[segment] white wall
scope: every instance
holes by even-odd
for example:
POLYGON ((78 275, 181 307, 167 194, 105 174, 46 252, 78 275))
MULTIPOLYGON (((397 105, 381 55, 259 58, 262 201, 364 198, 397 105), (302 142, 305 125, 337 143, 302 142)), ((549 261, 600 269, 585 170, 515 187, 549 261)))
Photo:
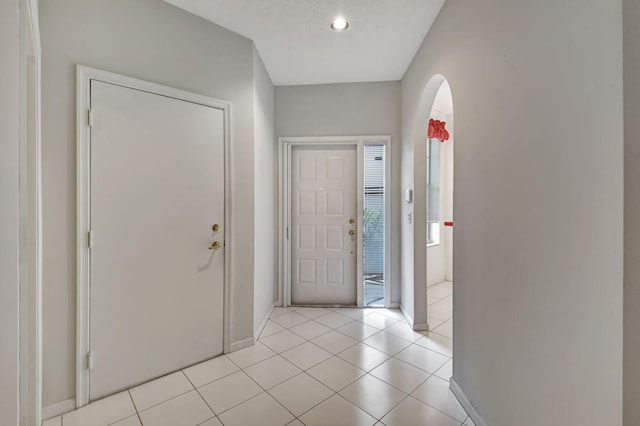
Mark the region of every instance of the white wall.
POLYGON ((0 3, 0 82, 0 271, 0 425, 18 425, 18 409, 19 315, 18 307, 19 295, 19 275, 18 254, 19 250, 18 197, 19 191, 18 176, 19 153, 18 149, 19 81, 19 10, 17 1, 0 3))
MULTIPOLYGON (((434 284, 439 283, 445 280, 445 249, 444 244, 442 241, 440 244, 427 247, 427 256, 426 260, 427 264, 427 279, 426 283, 428 286, 434 284)), ((444 230, 441 226, 442 231, 444 230)))
POLYGON ((640 334, 637 329, 640 322, 640 265, 637 261, 640 257, 640 224, 636 221, 640 214, 640 133, 640 25, 640 3, 636 0, 624 0, 624 107, 625 129, 625 171, 624 184, 625 188, 624 259, 624 426, 634 426, 640 424, 640 351, 640 334))
POLYGON ((391 284, 391 303, 399 304, 400 296, 399 278, 400 274, 399 264, 400 254, 399 219, 401 198, 399 182, 400 168, 400 82, 377 82, 375 83, 355 83, 295 86, 278 86, 275 91, 276 107, 276 133, 277 137, 290 136, 339 136, 362 135, 391 135, 391 188, 392 192, 391 225, 391 271, 388 271, 387 282, 391 284))
MULTIPOLYGON (((402 81, 403 141, 403 186, 416 183, 420 174, 413 166, 415 120, 424 86, 437 72, 445 76, 451 85, 455 111, 454 357, 454 379, 489 426, 587 424, 591 426, 619 425, 622 420, 622 224, 623 203, 622 64, 622 13, 620 0, 578 0, 525 2, 448 0, 402 81)), ((404 288, 415 286, 412 281, 403 283, 404 288)))
POLYGON ((44 346, 43 385, 45 406, 73 397, 75 393, 75 352, 76 302, 75 243, 76 231, 75 78, 75 64, 83 64, 227 100, 232 103, 233 223, 231 247, 232 259, 232 297, 231 337, 232 343, 253 338, 253 244, 254 216, 253 43, 249 40, 158 0, 48 0, 40 5, 41 30, 43 46, 43 204, 44 237, 43 298, 44 346))
POLYGON ((254 129, 255 151, 254 159, 255 181, 255 231, 254 254, 255 263, 254 276, 254 311, 253 324, 255 337, 260 326, 264 324, 265 317, 270 314, 275 298, 277 250, 276 239, 277 225, 276 184, 277 145, 274 132, 274 117, 275 113, 274 88, 270 78, 256 49, 254 48, 253 66, 254 88, 254 129))

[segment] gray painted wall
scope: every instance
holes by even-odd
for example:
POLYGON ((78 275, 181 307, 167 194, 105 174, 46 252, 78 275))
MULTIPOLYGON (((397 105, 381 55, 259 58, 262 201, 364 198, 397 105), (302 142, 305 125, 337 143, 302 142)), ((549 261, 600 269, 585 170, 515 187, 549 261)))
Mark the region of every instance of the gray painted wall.
MULTIPOLYGON (((578 0, 525 2, 448 0, 402 81, 403 188, 414 185, 413 154, 419 135, 414 135, 422 91, 433 75, 441 73, 450 81, 455 115, 454 351, 454 379, 490 426, 587 424, 591 426, 619 425, 622 421, 622 270, 623 226, 622 15, 620 0, 578 0)), ((403 252, 403 267, 413 268, 411 254, 403 252)), ((411 226, 403 225, 403 240, 414 234, 411 226)), ((424 202, 415 190, 415 205, 424 202)), ((402 286, 414 287, 413 280, 402 286)))
POLYGON ((640 333, 637 328, 640 323, 640 257, 640 224, 636 221, 640 215, 640 44, 640 3, 636 0, 623 0, 624 30, 624 94, 625 146, 624 151, 625 159, 624 196, 625 208, 624 233, 624 355, 624 426, 640 425, 640 333))
POLYGON ((276 112, 276 136, 338 136, 361 135, 391 135, 391 236, 391 269, 388 273, 388 281, 392 285, 391 303, 398 303, 400 299, 400 290, 399 285, 400 271, 398 267, 400 258, 399 207, 401 198, 400 191, 400 82, 377 82, 375 83, 355 83, 295 86, 277 86, 275 90, 276 112))
POLYGON ((82 64, 230 101, 232 105, 233 196, 232 200, 233 222, 231 247, 232 261, 232 342, 250 339, 253 333, 254 215, 253 42, 158 0, 51 0, 42 3, 40 11, 43 52, 43 211, 44 232, 43 299, 44 346, 43 385, 45 406, 73 397, 75 393, 75 352, 76 302, 75 243, 76 233, 75 64, 82 64))
POLYGON ((18 305, 19 295, 18 256, 19 248, 18 232, 19 228, 18 217, 19 208, 18 159, 19 72, 18 61, 19 35, 19 13, 18 2, 0 2, 0 56, 2 64, 0 71, 0 197, 0 289, 0 425, 16 425, 18 421, 18 384, 19 314, 18 305))
MULTIPOLYGON (((496 0, 477 5, 458 0, 449 0, 403 81, 404 130, 410 130, 418 99, 429 76, 442 71, 453 85, 456 118, 456 192, 456 213, 455 378, 491 425, 526 424, 620 424, 621 373, 615 366, 621 363, 621 234, 621 54, 619 1, 593 0, 506 5, 496 0), (499 250, 483 251, 486 244, 499 250)), ((234 298, 240 307, 254 295, 249 284, 256 274, 246 261, 254 220, 247 204, 260 204, 251 189, 258 180, 250 169, 255 163, 249 141, 254 133, 250 116, 251 42, 155 0, 111 1, 50 0, 41 10, 44 51, 44 119, 45 263, 44 267, 45 405, 74 396, 75 332, 75 63, 82 63, 234 101, 234 134, 241 160, 236 167, 236 192, 243 200, 235 210, 239 241, 233 252, 243 251, 234 298)), ((367 105, 369 89, 355 96, 330 87, 324 95, 310 86, 276 88, 278 136, 371 133, 391 133, 393 140, 395 205, 400 205, 399 164, 400 107, 397 93, 388 94, 397 107, 367 105), (360 114, 362 105, 381 111, 381 115, 360 114), (295 111, 300 104, 310 111, 295 111), (333 103, 332 95, 346 103, 333 103)), ((632 332, 638 322, 640 269, 635 265, 640 237, 631 220, 639 209, 637 168, 627 166, 625 170, 625 332, 625 425, 639 424, 640 341, 632 332)), ((640 71, 638 48, 640 4, 625 0, 625 161, 633 167, 640 152, 637 142, 640 96, 635 77, 640 71)), ((11 57, 17 57, 17 4, 3 2, 0 8, 0 57, 9 59, 0 70, 0 127, 3 141, 12 141, 14 108, 17 115, 17 77, 12 74, 11 57)), ((2 319, 2 360, 17 358, 9 343, 18 331, 10 326, 17 304, 16 287, 1 285, 2 319)), ((11 363, 1 363, 0 424, 11 424, 16 377, 11 363)), ((14 198, 15 162, 0 166, 2 200, 14 198)), ((2 237, 3 283, 10 283, 16 249, 2 237)), ((12 232, 11 204, 3 201, 0 216, 1 235, 12 232)), ((237 317, 237 341, 250 336, 252 314, 237 317)), ((17 156, 17 147, 3 142, 1 160, 17 156)), ((404 174, 402 190, 414 177, 404 174)), ((399 255, 399 242, 394 240, 394 257, 399 255)))
POLYGON ((255 180, 255 231, 254 254, 255 263, 254 278, 254 332, 260 326, 271 311, 275 297, 277 252, 276 239, 277 227, 276 182, 277 146, 274 132, 275 106, 275 96, 273 84, 256 49, 254 47, 254 122, 255 156, 254 160, 255 180))

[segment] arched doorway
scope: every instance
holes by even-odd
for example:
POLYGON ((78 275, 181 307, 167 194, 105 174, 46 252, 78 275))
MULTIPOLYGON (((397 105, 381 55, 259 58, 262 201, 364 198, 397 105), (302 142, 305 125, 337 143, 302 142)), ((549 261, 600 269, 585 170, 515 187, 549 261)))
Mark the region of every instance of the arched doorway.
MULTIPOLYGON (((450 225, 453 221, 453 104, 450 84, 443 75, 437 74, 428 81, 421 96, 413 127, 413 215, 414 219, 413 230, 413 328, 417 330, 433 330, 443 325, 448 321, 447 328, 451 325, 450 317, 439 320, 431 315, 427 302, 437 302, 428 295, 427 284, 437 284, 453 278, 453 231, 450 225), (449 139, 444 142, 429 142, 428 129, 431 118, 445 122, 444 127, 449 133, 449 139), (447 167, 439 167, 438 181, 445 184, 446 197, 442 199, 440 188, 434 188, 434 169, 427 166, 428 157, 434 158, 431 147, 442 148, 442 153, 438 152, 438 165, 447 167), (432 193, 431 208, 428 208, 427 193, 432 193), (445 209, 434 209, 434 200, 445 209), (433 240, 437 235, 437 245, 433 240), (436 269, 441 271, 434 275, 436 269)), ((442 291, 436 294, 446 298, 452 295, 442 291)), ((439 331, 450 335, 444 328, 439 331)), ((437 316, 444 317, 441 311, 437 316)), ((451 286, 449 283, 439 287, 451 286)))
POLYGON ((454 148, 453 127, 453 102, 449 82, 445 79, 441 84, 436 95, 428 118, 430 123, 426 143, 426 251, 427 319, 429 330, 452 340, 453 294, 453 155, 454 148))
POLYGON ((430 330, 416 343, 424 348, 423 357, 446 357, 444 362, 437 368, 423 386, 432 390, 438 389, 439 400, 433 396, 437 393, 425 392, 423 402, 430 404, 466 425, 467 414, 451 390, 453 371, 453 179, 454 112, 451 88, 444 75, 435 75, 427 83, 419 101, 417 112, 410 127, 411 132, 413 204, 408 196, 406 200, 408 210, 413 209, 413 228, 411 234, 413 241, 405 246, 413 257, 413 299, 410 294, 405 300, 411 302, 414 309, 413 326, 414 330, 430 330))

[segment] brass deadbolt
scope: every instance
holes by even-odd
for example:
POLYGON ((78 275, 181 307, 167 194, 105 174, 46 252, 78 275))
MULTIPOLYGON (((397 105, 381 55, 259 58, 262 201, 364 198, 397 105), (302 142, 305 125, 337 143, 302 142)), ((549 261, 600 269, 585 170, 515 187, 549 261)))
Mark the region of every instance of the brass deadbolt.
POLYGON ((213 232, 218 232, 220 229, 220 225, 218 224, 214 224, 212 228, 213 232))

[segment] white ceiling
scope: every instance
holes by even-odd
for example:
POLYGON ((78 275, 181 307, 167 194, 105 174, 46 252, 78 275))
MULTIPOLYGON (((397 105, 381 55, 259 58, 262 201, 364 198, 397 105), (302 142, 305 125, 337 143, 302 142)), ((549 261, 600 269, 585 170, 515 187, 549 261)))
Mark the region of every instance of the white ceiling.
POLYGON ((170 3, 253 40, 274 84, 284 85, 371 81, 392 81, 401 79, 445 0, 164 0, 170 3), (350 28, 344 32, 334 32, 329 29, 329 22, 338 15, 344 16, 350 23, 350 28))

